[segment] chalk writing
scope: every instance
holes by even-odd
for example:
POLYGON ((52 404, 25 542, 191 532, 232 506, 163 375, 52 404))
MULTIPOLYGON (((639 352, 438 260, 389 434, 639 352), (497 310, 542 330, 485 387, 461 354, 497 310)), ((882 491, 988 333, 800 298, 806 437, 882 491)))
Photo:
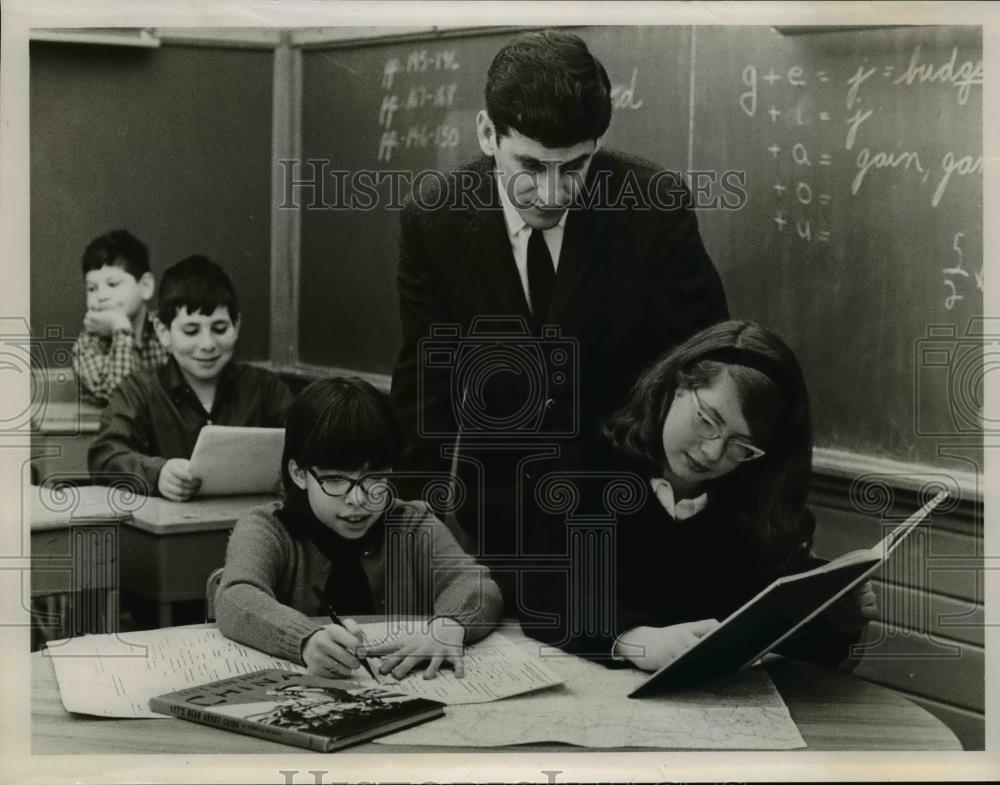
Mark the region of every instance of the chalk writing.
POLYGON ((845 143, 845 149, 849 150, 853 147, 858 129, 861 123, 868 119, 872 115, 874 110, 867 110, 862 112, 859 108, 851 117, 847 119, 848 127, 845 143))
POLYGON ((847 109, 851 109, 858 100, 858 92, 861 84, 875 73, 876 68, 871 68, 866 71, 863 66, 859 66, 858 71, 847 80, 849 87, 846 98, 847 109))
POLYGON ((458 70, 460 66, 456 58, 454 50, 441 50, 434 52, 427 49, 413 50, 406 57, 406 73, 419 73, 431 70, 442 71, 449 71, 458 70))
POLYGON ((772 123, 776 122, 779 117, 781 116, 781 112, 772 105, 769 110, 768 113, 771 119, 772 123))
POLYGON ((749 65, 744 68, 742 75, 743 84, 751 88, 740 95, 739 102, 742 109, 748 116, 752 117, 756 114, 757 98, 757 73, 756 69, 753 65, 749 65))
POLYGON ((804 145, 800 143, 796 143, 793 148, 793 159, 797 164, 809 166, 811 163, 809 159, 807 150, 804 145))
POLYGON ((427 107, 444 108, 453 106, 458 84, 452 83, 435 86, 419 85, 410 88, 404 105, 407 110, 413 110, 427 107))
POLYGON ((641 108, 644 102, 642 99, 636 100, 635 95, 638 68, 633 68, 630 84, 613 84, 611 91, 611 97, 612 108, 616 110, 621 109, 635 110, 641 108))
MULTIPOLYGON (((956 303, 966 298, 958 292, 959 287, 953 277, 959 277, 967 281, 970 279, 970 275, 963 265, 963 253, 960 241, 965 237, 964 232, 958 232, 954 235, 952 249, 958 258, 952 267, 942 268, 942 273, 945 277, 942 283, 948 291, 944 301, 944 307, 951 311, 956 303)), ((971 276, 978 291, 982 292, 983 276, 982 268, 971 276)))
POLYGON ((920 162, 919 155, 916 151, 896 152, 886 152, 880 151, 873 153, 866 147, 861 149, 856 160, 858 170, 852 182, 850 191, 852 195, 856 195, 860 189, 869 171, 873 169, 894 169, 902 167, 903 171, 912 169, 920 173, 925 171, 920 162))
POLYGON ((956 160, 954 153, 949 151, 943 156, 941 167, 944 172, 936 188, 931 201, 932 206, 937 207, 943 197, 953 174, 957 174, 961 176, 978 174, 982 174, 983 161, 981 156, 974 158, 970 155, 966 155, 956 160))
POLYGON ((382 88, 388 90, 392 90, 395 75, 402 70, 402 66, 398 57, 388 59, 383 69, 382 88))
POLYGON ((425 148, 431 146, 443 148, 452 148, 458 146, 460 139, 460 133, 457 127, 444 124, 432 127, 425 124, 408 127, 403 138, 403 144, 406 148, 419 147, 425 148))
POLYGON ((957 67, 957 47, 953 47, 950 59, 936 68, 932 63, 920 63, 921 48, 918 44, 913 50, 908 69, 894 81, 895 85, 904 84, 908 86, 917 82, 950 83, 957 88, 957 103, 964 106, 968 100, 972 86, 981 86, 983 82, 983 60, 976 61, 966 60, 957 67))

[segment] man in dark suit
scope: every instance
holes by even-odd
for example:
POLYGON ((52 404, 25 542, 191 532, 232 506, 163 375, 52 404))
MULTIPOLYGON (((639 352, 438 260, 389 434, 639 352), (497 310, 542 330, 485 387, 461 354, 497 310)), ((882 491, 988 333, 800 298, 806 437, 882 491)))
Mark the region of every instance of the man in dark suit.
POLYGON ((533 480, 550 467, 568 438, 593 438, 645 366, 698 330, 729 316, 721 281, 702 244, 687 188, 678 177, 642 160, 599 149, 611 115, 610 84, 604 68, 577 36, 557 30, 522 34, 500 50, 489 69, 485 108, 477 117, 478 140, 485 157, 447 176, 424 177, 403 212, 398 282, 403 339, 393 378, 392 399, 404 429, 406 448, 402 469, 425 477, 455 468, 463 497, 456 516, 478 558, 491 567, 510 604, 517 572, 525 563, 525 528, 532 518, 533 480))

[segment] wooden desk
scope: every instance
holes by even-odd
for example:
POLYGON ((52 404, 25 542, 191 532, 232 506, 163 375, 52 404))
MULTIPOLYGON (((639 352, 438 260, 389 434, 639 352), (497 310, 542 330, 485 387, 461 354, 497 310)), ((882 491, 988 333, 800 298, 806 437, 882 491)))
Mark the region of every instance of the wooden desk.
POLYGON ((172 604, 180 601, 204 599, 206 580, 211 571, 223 565, 228 536, 237 519, 253 508, 275 501, 277 497, 266 495, 203 498, 184 502, 172 502, 156 497, 143 497, 141 503, 136 505, 130 520, 121 527, 120 540, 121 553, 120 568, 121 588, 154 602, 158 611, 158 626, 172 626, 172 604))
MULTIPOLYGON (((865 681, 851 675, 834 672, 812 665, 779 658, 765 665, 810 751, 962 750, 957 738, 940 720, 892 690, 865 681)), ((300 749, 177 719, 147 720, 99 718, 67 713, 61 703, 52 661, 37 652, 32 655, 32 750, 33 754, 178 753, 186 754, 291 753, 300 749)), ((466 748, 365 744, 350 748, 354 753, 420 753, 471 752, 466 748)), ((533 744, 505 749, 509 751, 603 752, 599 750, 551 744, 533 744)), ((496 748, 470 751, 497 752, 496 748)))
POLYGON ((131 519, 130 504, 135 498, 106 487, 69 487, 58 490, 33 486, 28 489, 31 542, 31 593, 35 624, 33 628, 33 648, 43 640, 93 632, 110 632, 117 628, 118 600, 118 536, 121 525, 131 519))

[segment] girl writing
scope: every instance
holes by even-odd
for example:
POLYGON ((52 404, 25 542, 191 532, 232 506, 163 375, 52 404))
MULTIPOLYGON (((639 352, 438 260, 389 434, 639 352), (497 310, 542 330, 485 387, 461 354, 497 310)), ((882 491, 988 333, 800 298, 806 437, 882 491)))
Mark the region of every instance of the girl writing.
POLYGON ((502 608, 499 590, 487 572, 462 550, 448 530, 423 503, 394 500, 389 475, 400 449, 400 434, 386 398, 364 380, 339 378, 316 381, 303 390, 288 411, 282 468, 285 501, 255 510, 236 524, 228 544, 225 567, 216 600, 217 622, 225 636, 306 666, 311 673, 328 676, 347 675, 359 667, 358 649, 362 646, 358 625, 346 618, 342 624, 317 622, 332 607, 340 614, 417 615, 431 618, 410 631, 361 650, 361 654, 383 655, 381 670, 401 679, 420 661, 430 661, 423 675, 430 678, 446 660, 461 677, 463 644, 483 638, 498 622, 502 608))

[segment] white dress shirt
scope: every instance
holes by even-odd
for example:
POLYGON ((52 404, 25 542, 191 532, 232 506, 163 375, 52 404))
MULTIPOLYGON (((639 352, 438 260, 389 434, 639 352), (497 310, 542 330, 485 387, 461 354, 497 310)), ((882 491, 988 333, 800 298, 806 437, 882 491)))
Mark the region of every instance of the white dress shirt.
MULTIPOLYGON (((508 196, 498 177, 497 182, 505 220, 516 266, 529 307, 531 302, 527 265, 527 246, 532 229, 522 218, 508 196)), ((563 213, 557 225, 549 229, 543 230, 543 236, 557 272, 568 210, 563 213)))

